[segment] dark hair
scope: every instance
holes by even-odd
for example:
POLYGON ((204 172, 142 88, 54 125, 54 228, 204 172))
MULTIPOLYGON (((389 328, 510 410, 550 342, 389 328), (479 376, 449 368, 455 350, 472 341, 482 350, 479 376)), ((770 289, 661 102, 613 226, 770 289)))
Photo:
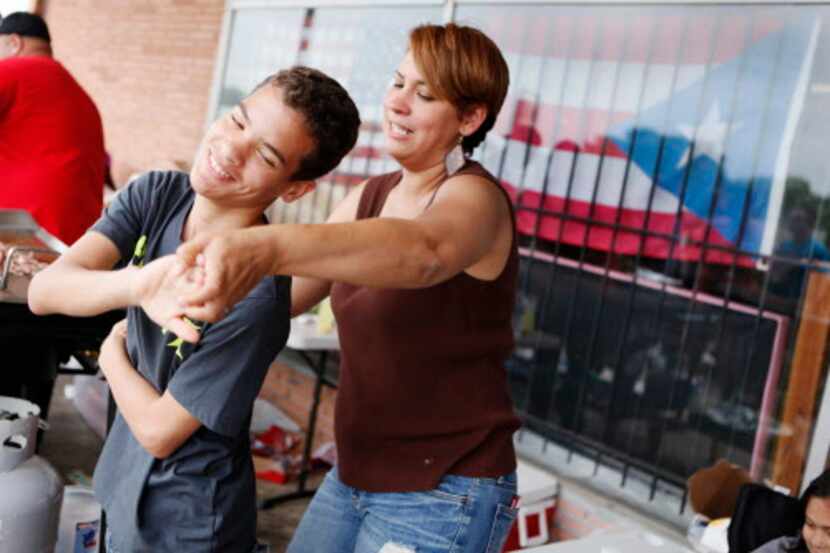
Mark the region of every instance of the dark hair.
MULTIPOLYGON (((826 470, 814 480, 812 480, 801 496, 800 500, 801 506, 801 510, 806 525, 806 512, 808 504, 811 498, 830 498, 830 470, 826 470)), ((788 551, 799 552, 806 552, 808 550, 802 531, 798 535, 798 542, 788 551)))
POLYGON ((254 88, 254 92, 268 84, 278 88, 282 93, 282 99, 285 104, 303 115, 310 135, 315 144, 314 150, 302 159, 296 172, 292 176, 292 180, 313 180, 333 170, 356 143, 361 122, 357 108, 346 90, 335 80, 320 71, 304 66, 295 66, 271 75, 254 88))
POLYGON ((424 76, 431 90, 438 98, 449 101, 461 116, 469 108, 478 104, 485 106, 488 114, 478 129, 462 140, 462 148, 468 155, 483 141, 486 135, 494 125, 508 90, 509 82, 509 69, 497 45, 481 31, 472 27, 450 23, 445 25, 422 25, 412 30, 409 36, 409 46, 418 69, 424 76))

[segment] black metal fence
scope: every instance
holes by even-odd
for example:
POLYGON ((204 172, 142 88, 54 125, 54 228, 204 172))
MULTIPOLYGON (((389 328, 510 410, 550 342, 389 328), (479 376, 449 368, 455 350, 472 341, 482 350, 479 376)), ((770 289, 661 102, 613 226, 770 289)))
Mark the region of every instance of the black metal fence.
POLYGON ((518 345, 508 367, 514 399, 528 429, 569 452, 591 460, 595 474, 601 466, 617 469, 620 487, 634 474, 647 482, 650 501, 659 489, 676 494, 681 515, 686 505, 685 480, 695 471, 723 457, 750 470, 756 478, 768 476, 777 435, 788 431, 777 420, 808 279, 830 258, 823 241, 828 230, 823 183, 827 164, 798 157, 817 137, 811 134, 809 117, 826 107, 795 81, 811 82, 826 72, 815 52, 825 50, 818 23, 824 7, 674 6, 649 7, 526 7, 524 28, 512 37, 491 7, 479 20, 511 55, 511 72, 524 88, 501 124, 503 140, 488 140, 480 157, 512 193, 524 250, 515 321, 518 345), (552 32, 559 19, 581 30, 556 39, 552 32), (611 90, 604 100, 590 99, 594 84, 611 90), (569 85, 584 85, 581 97, 567 101, 569 85), (657 199, 668 191, 677 201, 671 208, 657 199), (554 88, 541 86, 551 73, 560 77, 554 88), (788 167, 772 161, 796 157, 788 167), (675 33, 665 34, 659 29, 673 25, 675 33), (648 87, 663 87, 662 98, 648 87), (637 65, 640 77, 625 68, 637 65))

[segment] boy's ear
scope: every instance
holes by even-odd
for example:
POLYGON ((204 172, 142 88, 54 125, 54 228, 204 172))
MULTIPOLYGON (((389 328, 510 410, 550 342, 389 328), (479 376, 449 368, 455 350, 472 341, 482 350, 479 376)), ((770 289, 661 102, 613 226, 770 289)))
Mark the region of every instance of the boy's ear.
POLYGON ((292 182, 282 195, 281 200, 287 203, 293 202, 308 193, 314 190, 316 183, 312 180, 304 180, 302 181, 298 181, 292 182))

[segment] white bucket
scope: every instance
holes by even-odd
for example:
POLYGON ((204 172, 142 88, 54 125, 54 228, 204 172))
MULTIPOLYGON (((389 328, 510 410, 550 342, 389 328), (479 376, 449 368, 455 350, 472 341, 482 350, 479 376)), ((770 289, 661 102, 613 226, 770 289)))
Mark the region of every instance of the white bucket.
POLYGON ((58 533, 58 538, 55 553, 95 553, 99 550, 101 519, 101 507, 90 488, 82 486, 65 486, 58 533))
POLYGON ((36 404, 22 399, 4 396, 0 396, 0 411, 7 411, 15 414, 19 417, 14 420, 0 420, 0 473, 10 471, 34 455, 37 437, 37 430, 42 423, 39 418, 40 409, 36 404))

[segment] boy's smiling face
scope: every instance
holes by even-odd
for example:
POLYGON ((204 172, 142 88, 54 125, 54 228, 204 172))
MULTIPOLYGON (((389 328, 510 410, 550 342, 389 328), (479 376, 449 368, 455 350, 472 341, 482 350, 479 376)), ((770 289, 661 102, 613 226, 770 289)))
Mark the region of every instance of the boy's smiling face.
POLYGON ((291 180, 304 157, 313 151, 315 145, 302 114, 284 104, 281 89, 265 84, 212 124, 202 141, 191 171, 191 185, 198 194, 227 207, 255 207, 264 209, 277 198, 285 194, 287 198, 294 192, 305 187, 309 183, 291 180))

